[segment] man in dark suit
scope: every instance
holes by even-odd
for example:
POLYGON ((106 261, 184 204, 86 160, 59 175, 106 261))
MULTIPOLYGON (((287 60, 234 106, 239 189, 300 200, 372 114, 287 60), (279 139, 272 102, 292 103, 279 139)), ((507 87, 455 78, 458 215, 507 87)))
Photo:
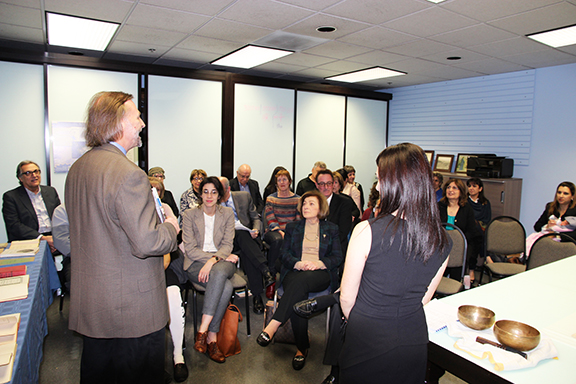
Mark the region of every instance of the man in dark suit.
POLYGON ((264 203, 259 189, 259 185, 257 181, 250 178, 251 174, 251 168, 248 164, 243 164, 238 168, 237 172, 237 176, 230 181, 230 185, 231 191, 244 191, 249 193, 256 208, 256 212, 259 214, 262 214, 264 207, 264 203))
POLYGON ((259 239, 262 223, 249 193, 242 191, 231 191, 228 179, 224 177, 220 177, 224 192, 221 204, 233 209, 235 218, 235 226, 234 249, 233 253, 238 253, 241 260, 241 264, 248 278, 253 297, 253 309, 255 313, 260 314, 264 312, 264 306, 262 296, 265 287, 272 285, 275 281, 275 276, 272 275, 269 269, 267 260, 261 250, 261 245, 259 239))
POLYGON ((317 173, 321 170, 325 170, 327 168, 325 163, 321 161, 317 161, 314 165, 311 173, 305 178, 299 181, 297 185, 296 194, 302 196, 306 191, 317 189, 316 182, 316 177, 317 173))
POLYGON ((48 186, 41 186, 41 170, 36 163, 27 160, 19 163, 17 167, 17 176, 20 186, 3 194, 3 209, 2 210, 8 237, 8 241, 33 239, 38 238, 47 241, 52 252, 56 250, 53 243, 51 218, 55 208, 61 203, 55 188, 48 186))
POLYGON ((125 156, 127 151, 142 144, 139 135, 144 125, 139 112, 130 95, 122 92, 99 92, 90 101, 86 126, 86 144, 92 148, 72 165, 66 180, 66 207, 69 219, 71 253, 73 257, 71 278, 70 329, 83 335, 83 350, 81 360, 81 383, 147 383, 154 384, 164 382, 165 327, 169 319, 164 269, 162 256, 175 250, 177 246, 176 238, 179 228, 176 218, 172 216, 166 217, 164 223, 160 223, 148 178, 145 172, 125 156))
POLYGON ((353 202, 346 198, 336 194, 333 194, 333 183, 334 181, 332 172, 329 169, 319 170, 316 176, 316 185, 318 189, 328 200, 330 212, 326 220, 332 222, 338 226, 339 230, 339 236, 341 245, 342 253, 345 257, 348 243, 348 236, 352 227, 352 212, 354 208, 353 202))

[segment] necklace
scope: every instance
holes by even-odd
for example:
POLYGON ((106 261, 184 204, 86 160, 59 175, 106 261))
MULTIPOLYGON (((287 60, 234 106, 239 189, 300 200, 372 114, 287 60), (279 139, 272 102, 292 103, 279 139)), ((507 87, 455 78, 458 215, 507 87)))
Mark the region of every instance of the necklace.
MULTIPOLYGON (((316 241, 319 237, 319 225, 317 222, 316 227, 316 233, 314 234, 312 238, 310 238, 310 233, 307 231, 305 231, 305 239, 309 241, 316 241)), ((308 228, 312 230, 314 229, 312 225, 309 225, 308 228)))

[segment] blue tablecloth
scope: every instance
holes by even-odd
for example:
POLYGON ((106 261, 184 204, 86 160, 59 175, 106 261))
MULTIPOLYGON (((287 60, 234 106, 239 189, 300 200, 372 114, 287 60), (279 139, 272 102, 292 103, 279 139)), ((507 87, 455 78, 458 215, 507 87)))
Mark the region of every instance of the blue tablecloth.
POLYGON ((51 253, 46 242, 42 241, 40 245, 40 249, 33 262, 24 263, 27 267, 27 273, 30 277, 28 297, 22 300, 0 303, 0 315, 21 313, 20 325, 17 338, 17 349, 12 376, 10 383, 37 383, 39 378, 39 369, 43 352, 43 341, 48 332, 46 312, 53 300, 53 293, 60 285, 51 253))

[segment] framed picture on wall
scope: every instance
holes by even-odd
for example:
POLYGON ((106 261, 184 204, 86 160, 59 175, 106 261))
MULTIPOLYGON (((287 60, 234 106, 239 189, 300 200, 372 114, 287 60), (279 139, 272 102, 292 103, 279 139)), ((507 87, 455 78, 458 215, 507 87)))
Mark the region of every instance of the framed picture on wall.
POLYGON ((430 150, 426 150, 424 151, 427 158, 431 167, 433 167, 434 163, 433 165, 434 155, 434 151, 430 150))
POLYGON ((438 154, 436 157, 436 162, 434 167, 434 171, 440 171, 451 172, 453 162, 454 158, 454 155, 438 154))
POLYGON ((467 167, 468 159, 471 157, 475 157, 478 155, 472 154, 458 154, 457 159, 455 172, 458 173, 467 173, 467 167))

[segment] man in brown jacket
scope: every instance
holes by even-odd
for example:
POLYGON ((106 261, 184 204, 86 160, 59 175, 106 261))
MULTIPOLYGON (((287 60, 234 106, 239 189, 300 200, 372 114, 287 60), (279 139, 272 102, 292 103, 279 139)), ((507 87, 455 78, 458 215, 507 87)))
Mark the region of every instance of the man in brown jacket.
POLYGON ((86 126, 86 142, 91 149, 73 164, 67 177, 65 195, 70 224, 71 253, 73 255, 69 328, 83 335, 84 343, 81 364, 81 383, 162 383, 164 376, 164 329, 169 317, 162 255, 175 250, 178 225, 175 218, 169 217, 161 224, 156 212, 150 185, 146 174, 125 156, 127 151, 142 144, 139 135, 144 125, 131 95, 120 92, 100 92, 90 101, 86 126))

